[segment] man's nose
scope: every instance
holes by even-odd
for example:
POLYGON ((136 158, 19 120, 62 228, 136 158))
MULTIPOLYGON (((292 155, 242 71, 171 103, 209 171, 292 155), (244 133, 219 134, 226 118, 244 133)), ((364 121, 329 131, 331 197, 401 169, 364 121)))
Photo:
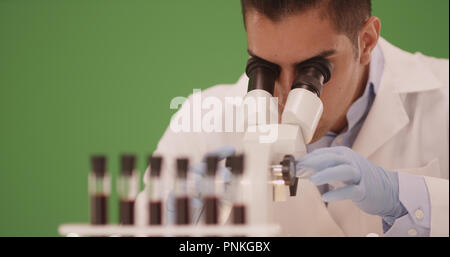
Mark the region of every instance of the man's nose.
POLYGON ((280 101, 284 104, 291 89, 291 87, 296 75, 295 73, 295 69, 293 68, 282 68, 280 72, 280 74, 275 84, 275 96, 277 96, 281 99, 278 100, 280 101))

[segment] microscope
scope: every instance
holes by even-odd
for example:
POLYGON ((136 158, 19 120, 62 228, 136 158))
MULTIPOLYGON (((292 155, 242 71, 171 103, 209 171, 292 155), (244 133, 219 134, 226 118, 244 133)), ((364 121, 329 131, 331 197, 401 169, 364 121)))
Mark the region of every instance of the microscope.
POLYGON ((323 84, 330 80, 333 67, 331 63, 324 58, 318 57, 310 59, 301 63, 297 66, 297 75, 293 82, 279 121, 278 116, 278 105, 274 93, 275 82, 280 73, 279 66, 258 58, 252 57, 247 61, 246 72, 249 79, 248 86, 248 91, 244 99, 253 98, 253 102, 266 103, 257 108, 247 112, 245 117, 246 131, 244 137, 244 148, 246 176, 251 185, 248 192, 252 197, 252 206, 248 209, 249 221, 255 224, 264 224, 285 222, 284 226, 289 226, 289 221, 284 222, 284 216, 295 212, 278 203, 290 201, 298 195, 299 179, 296 175, 296 161, 306 154, 306 145, 311 141, 323 111, 323 107, 320 97, 323 84), (274 132, 272 137, 268 139, 267 135, 269 131, 274 132))

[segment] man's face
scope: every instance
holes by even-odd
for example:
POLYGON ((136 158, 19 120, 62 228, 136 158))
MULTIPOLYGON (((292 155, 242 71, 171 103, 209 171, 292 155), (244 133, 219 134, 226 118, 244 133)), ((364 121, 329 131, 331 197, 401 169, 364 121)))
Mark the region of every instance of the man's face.
POLYGON ((319 139, 331 130, 340 130, 339 126, 345 118, 346 113, 359 89, 358 84, 363 70, 355 54, 354 46, 347 36, 337 33, 331 22, 326 18, 322 18, 318 10, 312 10, 284 17, 278 21, 273 21, 257 11, 249 10, 246 14, 246 27, 248 39, 248 46, 249 54, 263 59, 279 66, 281 71, 275 85, 274 96, 278 97, 281 111, 284 106, 293 81, 296 75, 296 65, 315 56, 322 55, 335 66, 330 79, 324 86, 320 97, 324 106, 324 111, 312 141, 313 142, 319 139))

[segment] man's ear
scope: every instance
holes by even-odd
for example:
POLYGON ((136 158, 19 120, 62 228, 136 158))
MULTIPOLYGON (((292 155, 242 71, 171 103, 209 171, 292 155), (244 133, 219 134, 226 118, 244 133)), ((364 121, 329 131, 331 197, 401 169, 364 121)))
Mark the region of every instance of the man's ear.
POLYGON ((373 16, 369 18, 361 29, 359 34, 360 58, 360 64, 365 65, 370 64, 372 50, 374 49, 378 41, 380 33, 381 23, 378 17, 373 16))

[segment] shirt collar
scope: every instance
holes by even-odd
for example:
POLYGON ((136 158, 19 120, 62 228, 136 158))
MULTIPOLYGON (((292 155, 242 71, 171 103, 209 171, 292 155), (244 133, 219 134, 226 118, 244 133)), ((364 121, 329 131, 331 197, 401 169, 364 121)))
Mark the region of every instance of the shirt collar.
POLYGON ((368 79, 363 95, 358 98, 350 107, 346 115, 348 125, 346 131, 351 130, 360 119, 367 113, 370 106, 371 102, 375 96, 378 90, 383 72, 384 64, 384 57, 382 53, 381 49, 378 44, 372 52, 372 56, 369 69, 369 75, 368 79))

